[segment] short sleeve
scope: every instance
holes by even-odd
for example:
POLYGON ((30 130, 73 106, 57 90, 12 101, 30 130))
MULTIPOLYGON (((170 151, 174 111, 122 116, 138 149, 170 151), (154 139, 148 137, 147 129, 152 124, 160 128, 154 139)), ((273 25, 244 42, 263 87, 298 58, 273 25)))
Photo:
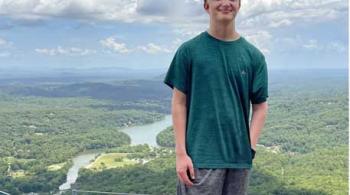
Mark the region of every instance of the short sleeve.
POLYGON ((187 49, 183 46, 185 45, 183 43, 177 50, 172 60, 163 82, 171 88, 173 89, 175 87, 179 90, 186 94, 187 94, 188 89, 189 75, 189 70, 190 62, 187 49))
POLYGON ((252 104, 257 104, 265 102, 268 97, 269 97, 268 92, 268 73, 267 66, 265 58, 263 54, 260 54, 256 61, 253 72, 252 86, 249 88, 251 89, 250 93, 250 97, 252 104))

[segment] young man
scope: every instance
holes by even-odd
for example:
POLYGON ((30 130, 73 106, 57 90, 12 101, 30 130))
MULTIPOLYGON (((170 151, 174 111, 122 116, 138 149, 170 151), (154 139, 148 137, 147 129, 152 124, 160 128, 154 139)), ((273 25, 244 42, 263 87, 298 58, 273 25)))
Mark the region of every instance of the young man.
POLYGON ((176 52, 163 82, 173 89, 172 104, 172 115, 176 147, 177 194, 206 194, 210 195, 225 194, 231 194, 235 195, 246 194, 252 163, 261 129, 263 128, 267 112, 268 82, 267 66, 264 55, 235 30, 235 18, 241 6, 240 0, 205 0, 204 7, 210 18, 209 29, 182 44, 176 52), (251 103, 253 110, 249 127, 249 120, 251 103))

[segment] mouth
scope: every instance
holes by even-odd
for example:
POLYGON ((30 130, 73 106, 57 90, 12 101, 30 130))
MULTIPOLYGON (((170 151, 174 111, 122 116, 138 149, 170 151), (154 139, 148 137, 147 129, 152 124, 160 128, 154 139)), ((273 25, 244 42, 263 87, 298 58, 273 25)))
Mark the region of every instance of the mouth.
POLYGON ((219 12, 226 14, 231 13, 233 11, 231 10, 222 10, 219 12))

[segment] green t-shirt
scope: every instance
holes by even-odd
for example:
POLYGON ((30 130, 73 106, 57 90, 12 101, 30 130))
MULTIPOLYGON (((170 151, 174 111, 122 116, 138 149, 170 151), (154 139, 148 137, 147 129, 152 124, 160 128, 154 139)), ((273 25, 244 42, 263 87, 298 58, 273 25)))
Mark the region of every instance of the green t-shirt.
POLYGON ((177 50, 166 75, 163 82, 171 88, 175 87, 186 94, 187 104, 186 135, 186 148, 187 154, 191 157, 194 167, 203 168, 252 168, 253 153, 250 142, 249 120, 251 103, 255 104, 265 102, 268 96, 268 78, 267 67, 264 55, 254 46, 243 37, 233 41, 225 41, 215 38, 206 31, 203 32, 182 44, 177 50))

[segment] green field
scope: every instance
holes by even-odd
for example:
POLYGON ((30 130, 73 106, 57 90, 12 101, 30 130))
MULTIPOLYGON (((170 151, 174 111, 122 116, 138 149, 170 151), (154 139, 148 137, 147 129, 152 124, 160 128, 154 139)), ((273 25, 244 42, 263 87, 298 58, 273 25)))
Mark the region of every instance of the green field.
POLYGON ((92 163, 85 167, 86 168, 88 169, 97 171, 106 169, 122 167, 124 166, 136 164, 139 161, 127 158, 127 154, 129 153, 103 153, 99 156, 98 156, 96 160, 92 163))

